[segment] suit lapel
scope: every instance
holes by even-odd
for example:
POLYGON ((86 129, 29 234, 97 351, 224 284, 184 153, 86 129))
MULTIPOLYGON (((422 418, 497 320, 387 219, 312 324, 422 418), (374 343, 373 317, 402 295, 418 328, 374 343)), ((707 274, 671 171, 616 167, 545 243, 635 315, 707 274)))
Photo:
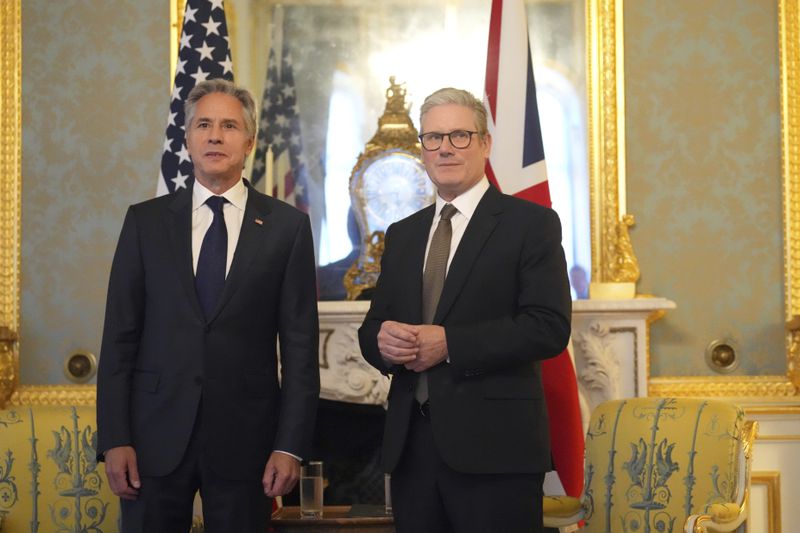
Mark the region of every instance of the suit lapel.
POLYGON ((191 206, 192 188, 187 188, 178 193, 169 205, 166 224, 174 257, 174 262, 178 277, 186 292, 189 303, 199 317, 203 318, 203 313, 198 300, 194 282, 193 260, 192 253, 192 232, 191 228, 192 212, 191 206))
POLYGON ((503 211, 500 204, 501 194, 491 185, 479 203, 470 220, 453 258, 450 265, 434 319, 434 324, 440 324, 446 316, 468 278, 473 265, 477 259, 487 240, 493 232, 497 224, 497 214, 503 211))
POLYGON ((271 229, 269 217, 271 210, 265 197, 261 195, 248 185, 248 196, 239 236, 233 259, 219 301, 215 310, 209 318, 209 323, 217 316, 233 295, 240 285, 253 261, 258 254, 260 248, 259 244, 263 242, 265 237, 271 229))

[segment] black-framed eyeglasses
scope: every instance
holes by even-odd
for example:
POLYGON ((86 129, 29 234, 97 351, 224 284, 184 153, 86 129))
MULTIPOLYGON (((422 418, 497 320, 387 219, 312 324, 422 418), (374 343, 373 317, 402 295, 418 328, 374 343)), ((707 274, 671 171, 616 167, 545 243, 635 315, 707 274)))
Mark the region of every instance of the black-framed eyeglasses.
POLYGON ((464 149, 470 147, 472 136, 478 133, 477 131, 459 130, 455 130, 448 133, 430 132, 420 135, 419 138, 424 149, 428 151, 433 151, 438 150, 441 146, 445 137, 449 139, 450 144, 455 148, 460 149, 464 149))

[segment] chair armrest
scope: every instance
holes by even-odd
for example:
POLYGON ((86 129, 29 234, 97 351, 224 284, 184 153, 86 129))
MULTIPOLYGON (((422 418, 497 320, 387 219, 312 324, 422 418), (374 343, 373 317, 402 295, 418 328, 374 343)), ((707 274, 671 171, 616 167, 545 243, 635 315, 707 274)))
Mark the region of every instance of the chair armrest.
POLYGON ((709 530, 715 532, 727 532, 734 531, 744 522, 747 517, 745 509, 733 503, 726 503, 722 504, 714 504, 708 507, 707 514, 701 515, 692 515, 687 518, 684 529, 685 533, 705 533, 709 530))
POLYGON ((584 518, 584 510, 580 499, 568 496, 545 496, 543 499, 543 507, 544 523, 545 527, 554 528, 567 526, 575 524, 584 518))

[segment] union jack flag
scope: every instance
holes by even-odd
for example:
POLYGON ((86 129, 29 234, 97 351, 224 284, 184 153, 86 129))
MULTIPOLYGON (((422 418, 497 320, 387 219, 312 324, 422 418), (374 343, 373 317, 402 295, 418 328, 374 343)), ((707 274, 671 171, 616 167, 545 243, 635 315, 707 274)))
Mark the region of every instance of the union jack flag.
POLYGON ((281 199, 305 212, 309 210, 308 191, 308 167, 303 152, 300 117, 294 78, 292 57, 285 42, 282 47, 280 62, 278 62, 274 46, 270 51, 268 60, 267 77, 263 93, 258 136, 251 178, 252 184, 257 184, 265 177, 268 148, 271 148, 275 172, 278 180, 284 180, 283 184, 274 184, 273 190, 266 193, 275 196, 276 190, 284 193, 281 199))
MULTIPOLYGON (((485 104, 489 118, 489 130, 493 142, 491 154, 486 166, 487 177, 503 192, 549 207, 551 205, 528 33, 527 17, 523 0, 493 0, 492 4, 485 83, 485 104)), ((549 415, 552 456, 561 483, 567 495, 579 497, 583 484, 583 455, 584 441, 575 370, 569 353, 566 349, 560 356, 542 361, 543 382, 549 415)))
POLYGON ((175 74, 157 189, 157 196, 173 192, 178 189, 187 188, 193 181, 193 168, 186 145, 184 124, 185 120, 183 107, 186 98, 191 90, 198 82, 209 79, 224 78, 233 82, 233 66, 228 41, 228 34, 223 4, 223 0, 187 0, 180 40, 179 54, 175 74))

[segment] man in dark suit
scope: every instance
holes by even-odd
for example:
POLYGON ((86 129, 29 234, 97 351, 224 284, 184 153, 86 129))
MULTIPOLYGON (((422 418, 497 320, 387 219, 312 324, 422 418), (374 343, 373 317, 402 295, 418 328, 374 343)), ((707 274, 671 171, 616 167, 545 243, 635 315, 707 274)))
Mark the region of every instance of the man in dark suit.
POLYGON ((359 332, 362 353, 373 366, 392 377, 383 447, 383 467, 390 475, 397 533, 505 533, 541 531, 542 481, 551 466, 547 417, 541 382, 540 360, 558 355, 567 344, 570 333, 571 301, 558 217, 554 211, 498 192, 483 174, 491 146, 485 109, 469 92, 447 88, 431 94, 420 108, 424 166, 438 191, 436 203, 387 228, 381 273, 369 311, 359 332))
POLYGON ((313 432, 319 390, 317 314, 314 253, 308 216, 255 190, 241 177, 245 159, 253 146, 256 126, 254 101, 248 92, 222 79, 200 82, 190 93, 185 104, 187 146, 195 169, 193 187, 132 206, 126 216, 111 270, 97 388, 99 449, 103 452, 110 487, 121 498, 123 532, 187 532, 190 526, 194 493, 201 490, 206 532, 265 532, 273 498, 291 491, 299 476, 300 461, 308 455, 313 432), (279 384, 276 337, 280 339, 281 380, 279 384))

